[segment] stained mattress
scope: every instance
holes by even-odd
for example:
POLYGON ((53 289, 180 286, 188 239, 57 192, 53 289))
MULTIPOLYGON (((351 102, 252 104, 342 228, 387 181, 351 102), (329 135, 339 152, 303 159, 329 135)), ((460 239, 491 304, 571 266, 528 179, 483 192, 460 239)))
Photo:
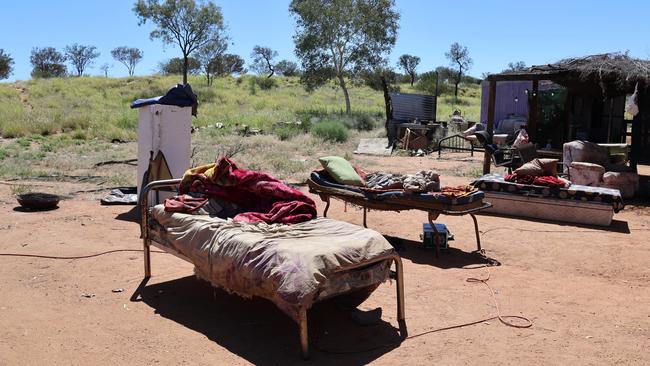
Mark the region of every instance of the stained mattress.
POLYGON ((611 204, 615 213, 625 208, 619 190, 601 187, 597 187, 578 185, 573 184, 568 188, 553 188, 541 186, 521 184, 505 181, 503 176, 496 174, 487 174, 471 183, 473 186, 483 191, 490 192, 500 192, 518 195, 554 198, 565 200, 572 200, 597 203, 602 203, 611 204))
POLYGON ((389 263, 382 262, 365 271, 345 271, 346 268, 380 256, 393 253, 394 249, 380 233, 344 222, 325 218, 319 218, 295 225, 265 224, 248 224, 206 215, 198 215, 165 212, 162 204, 151 208, 150 234, 153 241, 169 247, 191 260, 195 267, 196 274, 217 286, 245 297, 258 296, 271 300, 294 320, 298 321, 300 308, 309 308, 315 301, 349 289, 381 283, 388 278, 389 263))

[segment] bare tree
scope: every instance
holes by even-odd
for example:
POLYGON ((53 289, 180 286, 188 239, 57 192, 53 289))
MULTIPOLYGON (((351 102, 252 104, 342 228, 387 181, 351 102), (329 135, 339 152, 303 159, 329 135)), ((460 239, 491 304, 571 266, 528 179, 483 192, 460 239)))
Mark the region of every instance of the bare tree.
POLYGON ((410 83, 412 87, 416 76, 416 69, 419 64, 421 60, 420 57, 406 54, 399 57, 398 66, 402 68, 406 74, 407 73, 410 77, 411 81, 410 83))
POLYGON ((275 66, 273 62, 273 59, 278 56, 278 53, 270 48, 256 45, 253 50, 251 54, 253 61, 251 68, 255 71, 260 74, 267 72, 270 74, 266 77, 272 77, 275 72, 275 66))
POLYGON ((454 94, 457 99, 458 96, 458 86, 462 79, 463 72, 468 70, 471 66, 473 64, 473 60, 469 56, 468 50, 466 46, 461 46, 458 42, 454 42, 451 46, 449 51, 444 54, 450 61, 451 67, 457 67, 457 71, 453 81, 455 86, 455 90, 454 94))
POLYGON ((214 39, 220 38, 224 31, 223 18, 220 8, 210 1, 176 0, 138 0, 133 9, 139 19, 139 25, 143 24, 147 21, 153 22, 157 28, 149 34, 151 39, 160 38, 165 44, 177 44, 183 55, 183 83, 186 84, 189 65, 189 55, 214 39))
POLYGON ((111 54, 113 58, 127 67, 128 72, 129 76, 133 76, 135 67, 140 61, 142 59, 143 55, 142 51, 137 48, 131 48, 124 46, 118 47, 112 50, 111 54))
POLYGON ((65 47, 64 52, 67 60, 70 61, 73 66, 77 72, 77 76, 82 76, 84 71, 88 67, 92 64, 93 60, 100 56, 100 53, 97 51, 95 46, 86 45, 82 45, 75 43, 65 47))
POLYGON ((100 66, 100 70, 103 72, 105 77, 108 78, 108 70, 112 67, 107 63, 105 63, 100 66))

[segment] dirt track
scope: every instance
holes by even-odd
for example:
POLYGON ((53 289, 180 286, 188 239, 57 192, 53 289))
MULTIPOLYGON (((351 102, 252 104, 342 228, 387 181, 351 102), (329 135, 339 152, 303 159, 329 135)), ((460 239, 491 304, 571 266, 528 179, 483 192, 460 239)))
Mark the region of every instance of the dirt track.
MULTIPOLYGON (((524 315, 535 323, 530 329, 509 328, 492 319, 475 325, 426 335, 400 342, 395 317, 395 284, 385 283, 360 308, 365 309, 383 307, 382 323, 366 328, 349 321, 348 314, 331 304, 320 304, 311 313, 312 360, 306 364, 300 360, 296 326, 270 303, 262 300, 245 300, 216 290, 192 277, 192 266, 168 254, 153 254, 153 278, 135 298, 142 276, 139 229, 128 206, 101 207, 96 201, 84 199, 63 201, 57 210, 38 213, 19 211, 7 186, 0 186, 0 252, 54 256, 77 256, 119 249, 134 249, 85 259, 54 259, 0 256, 0 365, 61 364, 128 365, 317 364, 517 364, 650 364, 650 246, 650 208, 627 207, 609 228, 581 227, 489 216, 478 217, 487 255, 503 264, 489 269, 462 269, 479 261, 469 254, 476 246, 470 217, 441 217, 455 235, 451 252, 436 259, 432 252, 420 249, 417 243, 425 217, 422 212, 389 213, 370 211, 368 225, 386 235, 404 238, 405 250, 401 252, 405 265, 407 326, 409 335, 495 316, 495 310, 489 291, 482 285, 466 282, 467 277, 489 277, 503 315, 524 315), (324 351, 356 351, 387 343, 392 345, 367 352, 338 355, 324 351)), ((335 201, 330 211, 330 217, 360 224, 362 212, 335 201)), ((382 168, 397 170, 415 170, 431 161, 391 159, 382 168)), ((447 178, 445 184, 465 184, 469 178, 447 178)), ((456 163, 434 161, 439 165, 456 163)))

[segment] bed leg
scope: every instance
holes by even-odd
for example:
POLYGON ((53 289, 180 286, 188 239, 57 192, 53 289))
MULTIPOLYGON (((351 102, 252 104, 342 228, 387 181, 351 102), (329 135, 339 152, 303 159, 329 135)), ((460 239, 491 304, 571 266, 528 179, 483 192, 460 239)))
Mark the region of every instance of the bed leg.
POLYGON ((438 238, 438 232, 434 222, 435 218, 437 218, 437 215, 435 215, 430 212, 428 214, 428 220, 430 225, 433 232, 433 241, 435 248, 435 252, 436 258, 439 258, 440 252, 440 250, 438 238))
POLYGON ((144 260, 144 265, 145 279, 147 279, 151 277, 151 273, 150 252, 150 244, 149 239, 144 238, 143 242, 144 242, 143 248, 144 260))
POLYGON ((326 196, 326 206, 323 213, 323 217, 327 217, 327 214, 330 207, 330 196, 326 196))
POLYGON ((301 350, 301 354, 303 359, 309 359, 309 345, 308 336, 307 313, 307 309, 304 308, 300 310, 300 317, 299 328, 300 336, 301 350))
POLYGON ((481 247, 480 236, 477 219, 474 214, 470 214, 471 218, 473 219, 475 231, 476 238, 477 244, 477 250, 479 253, 482 249, 481 247))
POLYGON ((394 260, 395 265, 396 269, 397 295, 397 315, 398 321, 404 321, 405 319, 404 291, 404 286, 403 267, 401 259, 399 256, 395 255, 394 260))
POLYGON ((368 207, 364 206, 363 211, 363 224, 364 228, 368 228, 367 225, 366 219, 367 217, 367 208, 368 207))

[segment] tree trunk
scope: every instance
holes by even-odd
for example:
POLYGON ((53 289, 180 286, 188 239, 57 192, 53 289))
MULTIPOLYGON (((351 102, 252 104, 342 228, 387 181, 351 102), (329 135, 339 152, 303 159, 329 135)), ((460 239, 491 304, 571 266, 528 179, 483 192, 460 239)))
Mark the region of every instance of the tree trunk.
POLYGON ((459 99, 458 98, 458 86, 461 81, 462 75, 462 67, 460 67, 459 70, 458 75, 455 81, 455 100, 459 99))
POLYGON ((343 91, 345 99, 346 105, 346 114, 350 114, 351 113, 351 109, 349 95, 343 76, 339 76, 338 78, 339 80, 339 84, 343 91))
POLYGON ((183 84, 187 84, 187 78, 189 62, 188 59, 188 55, 184 55, 183 58, 183 84))
POLYGON ((391 109, 388 86, 384 76, 383 75, 379 77, 381 82, 384 97, 385 105, 386 120, 385 125, 387 136, 389 136, 389 123, 391 116, 391 109))
POLYGON ((412 87, 414 83, 415 75, 416 74, 412 73, 410 74, 411 78, 411 87, 412 87))

